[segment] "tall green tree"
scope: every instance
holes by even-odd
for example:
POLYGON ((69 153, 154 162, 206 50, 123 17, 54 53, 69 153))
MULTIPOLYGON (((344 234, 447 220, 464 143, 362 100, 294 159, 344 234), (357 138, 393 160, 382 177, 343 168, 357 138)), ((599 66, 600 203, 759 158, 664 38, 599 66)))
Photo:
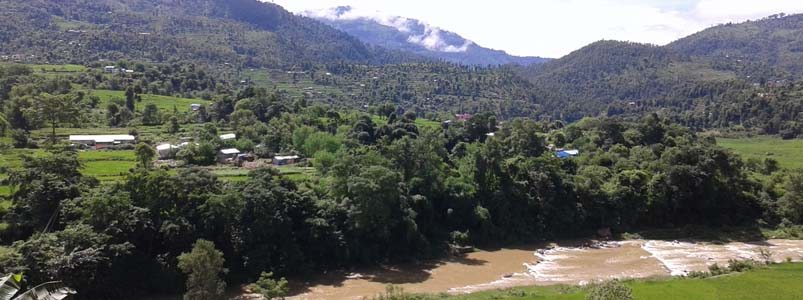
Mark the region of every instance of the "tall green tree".
POLYGON ((43 93, 33 98, 32 105, 26 112, 28 118, 50 125, 51 129, 50 139, 54 144, 56 141, 56 129, 59 123, 73 122, 79 119, 81 114, 81 109, 82 99, 80 95, 74 94, 54 95, 43 93))
POLYGON ((137 158, 137 163, 138 167, 148 169, 152 168, 153 164, 153 159, 156 154, 155 150, 147 144, 140 142, 135 148, 135 154, 137 158))
POLYGON ((191 252, 181 254, 178 258, 178 267, 188 276, 186 284, 187 289, 184 295, 184 300, 216 300, 221 298, 225 290, 226 285, 221 277, 224 272, 225 274, 223 253, 216 249, 214 243, 201 239, 194 244, 191 252))
POLYGON ((152 103, 148 103, 145 107, 142 113, 142 123, 145 125, 157 125, 161 124, 161 119, 159 113, 158 107, 152 103))

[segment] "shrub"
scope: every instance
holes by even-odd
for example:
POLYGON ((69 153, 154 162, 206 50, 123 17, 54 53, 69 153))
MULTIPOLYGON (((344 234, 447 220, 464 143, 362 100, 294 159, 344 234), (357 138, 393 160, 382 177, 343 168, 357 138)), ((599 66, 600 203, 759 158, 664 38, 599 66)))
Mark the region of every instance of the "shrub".
POLYGON ((586 298, 588 300, 632 300, 632 289, 621 282, 617 280, 612 280, 595 286, 592 288, 586 298))
POLYGON ((748 260, 738 260, 732 259, 730 260, 729 261, 728 270, 731 272, 741 272, 750 270, 754 268, 756 264, 752 261, 748 260))
POLYGON ((273 272, 262 272, 260 276, 259 280, 250 286, 253 292, 257 293, 261 295, 266 299, 281 298, 286 297, 289 291, 288 282, 285 278, 281 278, 278 280, 273 279, 273 272))

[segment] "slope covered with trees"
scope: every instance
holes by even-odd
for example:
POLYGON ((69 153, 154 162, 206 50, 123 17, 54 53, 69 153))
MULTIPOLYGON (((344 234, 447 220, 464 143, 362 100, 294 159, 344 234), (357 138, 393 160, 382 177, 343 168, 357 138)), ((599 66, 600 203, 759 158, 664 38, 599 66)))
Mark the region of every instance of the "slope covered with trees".
POLYGON ((657 111, 678 122, 699 129, 741 127, 769 134, 785 132, 787 136, 793 137, 800 134, 803 119, 799 89, 801 80, 800 63, 803 59, 800 46, 803 15, 788 16, 776 15, 757 21, 717 26, 662 47, 623 42, 605 41, 594 43, 557 60, 523 70, 519 73, 530 79, 536 87, 546 92, 539 98, 552 118, 576 120, 585 116, 608 115, 637 116, 657 111))
POLYGON ((273 4, 252 0, 224 1, 220 0, 148 1, 143 0, 63 1, 32 1, 2 0, 0 4, 1 27, 0 34, 0 52, 12 55, 34 56, 33 60, 53 63, 57 62, 84 63, 105 59, 109 60, 132 59, 157 62, 180 61, 194 61, 199 63, 230 64, 257 66, 291 67, 295 65, 343 61, 359 63, 383 63, 414 59, 411 55, 396 53, 365 45, 357 39, 311 19, 296 16, 273 4))

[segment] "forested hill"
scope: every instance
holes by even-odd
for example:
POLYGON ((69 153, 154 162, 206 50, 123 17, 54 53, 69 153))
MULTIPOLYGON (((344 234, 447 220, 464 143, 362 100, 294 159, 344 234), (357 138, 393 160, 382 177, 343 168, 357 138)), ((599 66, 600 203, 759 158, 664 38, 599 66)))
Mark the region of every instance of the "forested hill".
POLYGON ((717 26, 662 47, 627 42, 605 41, 596 42, 557 60, 523 69, 521 73, 532 81, 536 88, 549 92, 539 96, 540 104, 555 118, 576 120, 585 116, 604 115, 639 115, 651 111, 660 111, 682 124, 698 128, 745 126, 754 127, 768 134, 787 132, 799 135, 802 127, 803 101, 800 96, 803 65, 803 15, 784 16, 776 15, 757 21, 717 26))
POLYGON ((251 0, 71 0, 64 1, 27 0, 1 0, 0 5, 0 54, 34 56, 38 62, 56 62, 85 63, 101 59, 112 60, 126 59, 158 62, 177 61, 193 61, 205 63, 240 63, 251 66, 289 66, 343 61, 358 63, 383 63, 415 60, 413 56, 366 45, 357 39, 314 20, 294 15, 277 5, 251 0))
POLYGON ((669 44, 667 48, 682 54, 695 57, 704 57, 712 60, 710 64, 713 68, 735 72, 741 75, 756 77, 762 80, 777 78, 793 79, 803 77, 803 15, 791 15, 777 14, 761 20, 736 24, 728 24, 714 27, 692 35, 669 44))

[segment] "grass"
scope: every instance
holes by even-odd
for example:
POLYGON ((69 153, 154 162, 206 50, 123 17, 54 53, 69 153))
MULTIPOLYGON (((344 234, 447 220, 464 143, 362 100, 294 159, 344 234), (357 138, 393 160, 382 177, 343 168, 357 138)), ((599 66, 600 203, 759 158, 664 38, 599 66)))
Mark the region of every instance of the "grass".
MULTIPOLYGON (((97 177, 100 181, 109 181, 116 180, 136 165, 134 150, 121 150, 119 151, 85 151, 79 153, 79 160, 85 165, 81 172, 86 176, 97 177)), ((0 167, 6 167, 12 169, 21 167, 21 156, 25 154, 36 156, 45 155, 46 151, 41 149, 14 149, 8 153, 0 156, 0 167)), ((7 186, 0 186, 0 197, 11 189, 7 186)))
MULTIPOLYGON (((787 263, 775 265, 746 272, 703 279, 692 279, 676 278, 665 280, 638 280, 625 282, 633 291, 633 298, 642 300, 659 299, 759 299, 777 300, 786 299, 803 299, 803 268, 803 264, 798 263, 794 264, 787 263)), ((556 286, 547 287, 527 287, 496 291, 490 291, 451 297, 447 299, 479 300, 484 299, 585 299, 586 293, 584 289, 578 287, 556 286)))
POLYGON ((88 69, 84 66, 80 65, 69 64, 57 65, 40 65, 32 64, 26 66, 30 67, 35 73, 42 73, 46 74, 55 73, 75 73, 84 72, 88 69))
MULTIPOLYGON (((284 176, 293 181, 299 182, 311 179, 316 173, 315 169, 310 167, 286 166, 281 166, 279 167, 275 167, 283 177, 284 176)), ((217 175, 220 180, 230 182, 238 182, 248 180, 248 175, 252 170, 248 169, 229 167, 223 168, 214 168, 210 170, 213 174, 217 175)))
MULTIPOLYGON (((158 107, 160 111, 167 112, 173 112, 174 107, 180 111, 190 111, 190 104, 200 104, 208 106, 212 102, 201 99, 193 99, 169 96, 146 94, 141 94, 142 101, 137 103, 136 104, 136 110, 141 112, 147 104, 154 104, 158 107)), ((104 108, 114 99, 125 100, 125 91, 99 90, 92 90, 89 93, 100 98, 99 108, 104 108)))
POLYGON ((107 182, 116 181, 120 179, 132 169, 136 164, 135 152, 131 150, 125 150, 123 151, 88 151, 79 153, 79 158, 85 166, 82 172, 85 176, 95 177, 102 182, 107 182))
POLYGON ((803 139, 785 140, 776 137, 760 136, 761 137, 743 138, 717 138, 717 142, 720 146, 731 149, 740 154, 744 159, 753 158, 759 159, 770 158, 777 160, 782 168, 791 169, 796 169, 803 168, 803 139))

